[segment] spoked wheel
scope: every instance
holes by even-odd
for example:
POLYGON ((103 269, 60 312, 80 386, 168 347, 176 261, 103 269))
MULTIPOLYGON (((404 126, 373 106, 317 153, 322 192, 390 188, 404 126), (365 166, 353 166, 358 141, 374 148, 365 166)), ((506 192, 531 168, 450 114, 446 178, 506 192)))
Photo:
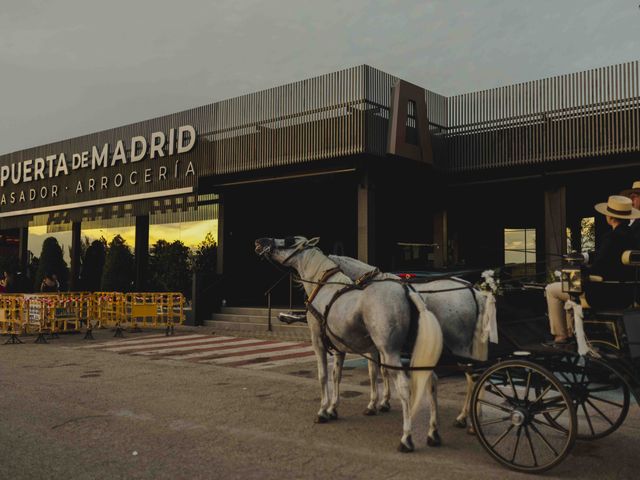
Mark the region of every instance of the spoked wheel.
MULTIPOLYGON (((555 375, 563 384, 572 398, 578 419, 577 439, 590 440, 602 438, 614 432, 624 421, 628 413, 630 402, 630 393, 627 385, 618 372, 605 362, 588 356, 582 357, 575 355, 570 355, 562 358, 553 368, 555 375)), ((549 422, 560 428, 556 423, 553 414, 545 416, 549 422)))
POLYGON ((546 471, 561 462, 571 450, 575 442, 577 421, 574 406, 569 394, 560 381, 548 370, 530 361, 511 360, 498 363, 484 372, 477 382, 472 395, 471 404, 471 417, 477 436, 485 450, 500 463, 514 470, 531 473, 538 473, 546 471), (553 423, 548 421, 547 415, 552 415, 556 418, 553 423))

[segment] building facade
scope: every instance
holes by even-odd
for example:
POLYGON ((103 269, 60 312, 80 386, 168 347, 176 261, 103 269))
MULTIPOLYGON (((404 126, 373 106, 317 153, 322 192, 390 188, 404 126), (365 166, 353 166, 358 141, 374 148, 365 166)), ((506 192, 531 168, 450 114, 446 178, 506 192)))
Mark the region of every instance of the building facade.
POLYGON ((542 274, 570 247, 578 249, 589 243, 602 227, 591 206, 640 179, 640 90, 638 61, 451 97, 442 96, 365 65, 145 121, 0 156, 0 249, 17 256, 23 269, 32 254, 38 256, 44 237, 55 236, 63 246, 71 269, 70 288, 83 289, 78 280, 82 242, 121 234, 136 251, 136 288, 143 291, 150 245, 159 239, 180 240, 192 248, 209 232, 218 244, 217 268, 228 304, 262 304, 264 292, 279 275, 254 257, 253 241, 262 236, 319 235, 324 251, 357 257, 384 269, 483 268, 510 265, 514 275, 542 274))

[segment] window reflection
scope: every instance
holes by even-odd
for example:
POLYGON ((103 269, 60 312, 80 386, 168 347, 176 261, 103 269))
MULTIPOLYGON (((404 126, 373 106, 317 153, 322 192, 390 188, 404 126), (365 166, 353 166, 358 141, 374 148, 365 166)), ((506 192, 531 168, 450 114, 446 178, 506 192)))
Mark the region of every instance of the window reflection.
POLYGON ((590 251, 595 250, 595 217, 586 217, 581 219, 580 227, 581 229, 581 251, 590 251))
POLYGON ((518 266, 513 269, 513 275, 524 276, 535 274, 536 266, 536 229, 529 229, 525 228, 515 229, 508 228, 504 230, 504 254, 505 264, 509 264, 518 266))
POLYGON ((54 237, 58 242, 62 249, 64 261, 70 266, 72 240, 71 223, 64 223, 58 224, 31 226, 28 227, 28 248, 30 256, 40 257, 45 239, 49 237, 54 237))
POLYGON ((215 262, 216 252, 215 245, 218 241, 218 203, 208 203, 185 211, 152 213, 149 217, 149 252, 148 287, 154 291, 171 291, 182 292, 187 298, 191 298, 192 276, 199 264, 212 265, 215 272, 215 262))
POLYGON ((182 212, 152 213, 149 217, 150 224, 149 231, 149 246, 150 248, 160 240, 163 240, 169 243, 179 241, 192 250, 196 248, 209 234, 217 244, 218 242, 218 204, 209 204, 199 206, 197 210, 193 210, 182 212))
POLYGON ((132 249, 135 244, 135 217, 127 216, 129 217, 83 221, 81 228, 81 237, 83 241, 89 244, 95 240, 105 239, 108 244, 117 235, 121 236, 132 249))

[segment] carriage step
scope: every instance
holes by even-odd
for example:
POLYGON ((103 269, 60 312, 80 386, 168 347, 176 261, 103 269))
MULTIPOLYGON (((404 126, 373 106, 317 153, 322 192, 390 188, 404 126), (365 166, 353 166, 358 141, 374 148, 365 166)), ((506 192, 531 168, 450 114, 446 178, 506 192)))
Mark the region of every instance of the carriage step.
POLYGON ((292 311, 290 312, 282 312, 278 314, 278 320, 288 325, 299 323, 307 323, 306 311, 292 311))

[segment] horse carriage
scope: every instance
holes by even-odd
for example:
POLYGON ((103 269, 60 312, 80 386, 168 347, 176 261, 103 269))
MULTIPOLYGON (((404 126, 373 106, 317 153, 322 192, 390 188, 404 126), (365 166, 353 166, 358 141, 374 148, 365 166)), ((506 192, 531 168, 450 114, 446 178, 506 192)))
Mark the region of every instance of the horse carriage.
MULTIPOLYGON (((507 286, 498 303, 500 343, 492 347, 488 364, 473 364, 475 385, 471 398, 470 415, 473 427, 481 444, 494 459, 508 467, 522 472, 540 473, 557 465, 569 454, 576 440, 591 441, 608 436, 620 427, 628 414, 632 397, 640 404, 640 309, 636 302, 636 282, 617 282, 589 277, 577 258, 571 258, 561 272, 562 290, 570 295, 578 345, 544 346, 540 333, 549 329, 543 292, 544 285, 529 283, 507 286), (585 285, 604 282, 612 290, 627 290, 629 299, 614 309, 587 306, 584 296, 585 285)), ((622 261, 635 270, 640 266, 640 252, 626 252, 622 261)))
MULTIPOLYGON (((640 404, 640 310, 635 301, 635 282, 604 282, 614 289, 626 289, 632 292, 627 307, 616 309, 587 308, 583 301, 583 288, 589 282, 603 279, 588 278, 574 258, 562 272, 563 291, 569 293, 578 346, 544 346, 542 336, 548 329, 543 285, 523 282, 503 284, 503 295, 496 298, 457 278, 404 280, 352 259, 316 254, 315 243, 297 236, 293 240, 261 239, 256 242, 256 252, 278 265, 296 269, 307 293, 312 342, 316 350, 322 391, 321 408, 316 419, 321 422, 337 418, 340 374, 345 351, 358 353, 368 359, 372 392, 368 412, 375 410, 377 401, 377 368, 393 375, 403 408, 403 434, 399 450, 413 451, 410 417, 424 393, 428 397, 431 413, 427 443, 431 446, 439 445, 434 369, 463 369, 467 378, 467 398, 455 422, 457 427, 467 427, 495 460, 513 470, 531 473, 541 473, 559 464, 570 452, 576 440, 595 440, 611 434, 625 421, 632 397, 640 404), (394 323, 381 312, 395 298, 389 295, 375 305, 375 314, 368 306, 380 299, 385 284, 403 285, 408 299, 415 293, 420 295, 441 326, 437 331, 433 327, 434 319, 422 313, 417 328, 410 321, 394 323), (410 366, 401 361, 404 344, 398 345, 391 332, 415 338, 409 349, 412 355, 410 366), (325 353, 334 348, 333 396, 329 402, 325 353), (443 346, 456 362, 436 365, 443 346), (411 374, 411 399, 407 397, 402 373, 411 374), (320 255, 325 258, 311 267, 308 257, 320 255), (352 318, 361 319, 366 331, 353 326, 352 318), (367 289, 380 291, 367 297, 367 289), (370 347, 358 335, 370 339, 370 347)), ((640 265, 640 252, 626 252, 624 262, 636 270, 640 265)), ((388 406, 388 385, 379 409, 388 406)))

